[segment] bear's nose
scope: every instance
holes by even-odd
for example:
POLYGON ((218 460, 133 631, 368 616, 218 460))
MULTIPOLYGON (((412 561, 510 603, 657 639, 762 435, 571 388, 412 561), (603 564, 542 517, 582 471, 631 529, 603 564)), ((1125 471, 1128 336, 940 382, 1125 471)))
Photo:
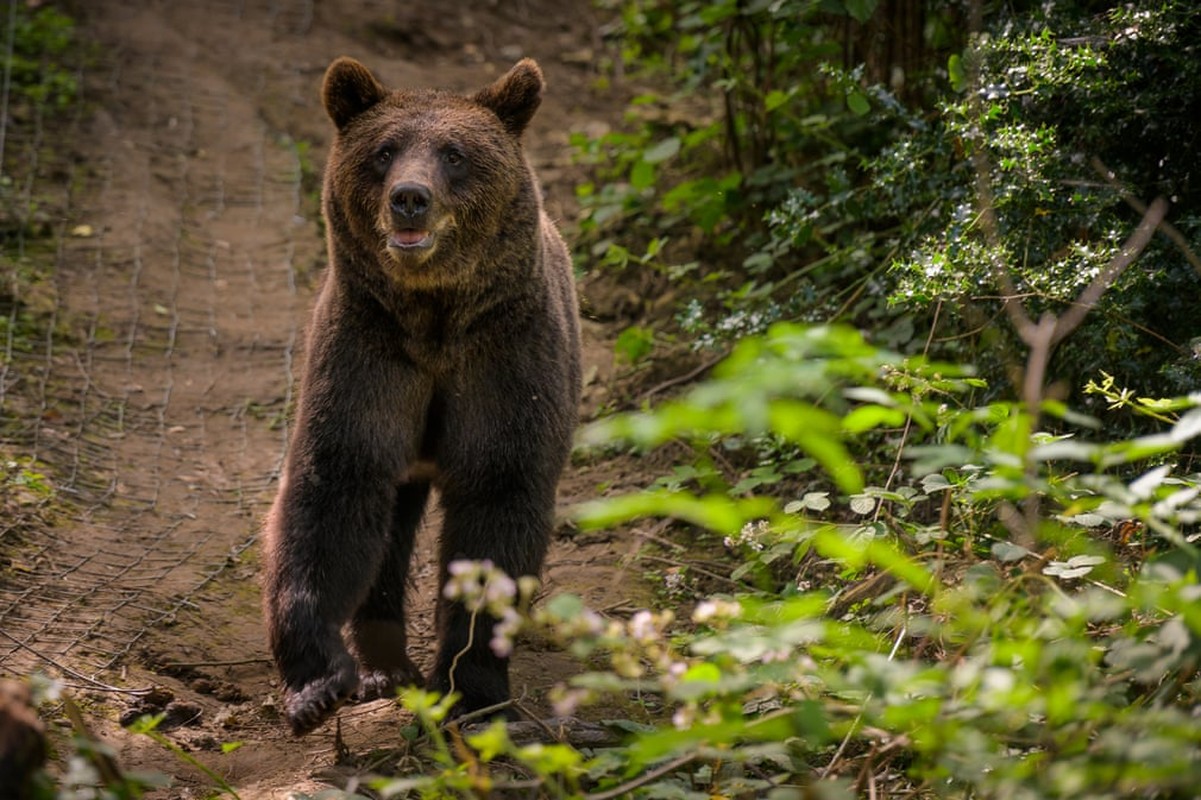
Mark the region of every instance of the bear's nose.
POLYGON ((406 182, 397 184, 390 190, 390 207, 395 214, 408 218, 415 218, 421 216, 429 210, 432 197, 430 190, 424 185, 406 182))

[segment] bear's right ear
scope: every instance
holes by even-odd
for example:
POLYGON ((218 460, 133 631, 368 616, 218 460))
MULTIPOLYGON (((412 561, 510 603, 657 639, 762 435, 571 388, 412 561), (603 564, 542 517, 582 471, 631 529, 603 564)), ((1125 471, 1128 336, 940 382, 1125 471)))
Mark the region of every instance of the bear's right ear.
POLYGON ((349 122, 375 105, 387 95, 388 91, 372 74, 366 67, 356 60, 348 57, 340 57, 331 64, 325 75, 322 90, 323 103, 327 113, 338 129, 342 130, 349 122))

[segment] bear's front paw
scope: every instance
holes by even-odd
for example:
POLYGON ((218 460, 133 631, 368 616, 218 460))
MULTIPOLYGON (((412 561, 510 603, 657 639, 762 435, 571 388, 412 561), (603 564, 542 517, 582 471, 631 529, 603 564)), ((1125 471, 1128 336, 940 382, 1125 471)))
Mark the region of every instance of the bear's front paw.
POLYGON ((410 686, 421 686, 425 683, 421 671, 410 660, 407 663, 386 669, 368 669, 361 672, 359 678, 359 687, 355 697, 358 702, 365 702, 382 698, 394 698, 399 688, 410 686))
POLYGON ((332 716, 338 708, 352 697, 358 686, 357 671, 352 668, 340 670, 333 674, 309 682, 297 691, 286 691, 284 701, 285 713, 293 735, 301 736, 310 732, 332 716))

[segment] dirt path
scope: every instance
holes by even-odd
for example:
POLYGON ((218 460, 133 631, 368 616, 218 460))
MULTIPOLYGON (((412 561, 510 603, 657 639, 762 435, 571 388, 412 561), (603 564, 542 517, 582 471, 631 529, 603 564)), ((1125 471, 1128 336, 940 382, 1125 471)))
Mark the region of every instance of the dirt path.
MULTIPOLYGON (((352 53, 392 84, 436 85, 465 90, 482 85, 523 54, 540 58, 551 82, 548 97, 531 130, 531 153, 549 191, 551 211, 569 215, 572 192, 567 134, 592 120, 617 117, 614 101, 592 100, 587 50, 592 44, 588 5, 536 0, 482 4, 456 0, 435 4, 252 0, 106 1, 86 4, 80 12, 85 39, 93 44, 83 79, 88 106, 65 135, 78 149, 72 172, 35 173, 35 192, 61 197, 69 218, 58 238, 53 325, 42 347, 13 355, 0 412, 15 418, 18 442, 46 465, 75 512, 18 554, 0 586, 0 673, 22 675, 38 669, 63 678, 88 702, 98 729, 117 744, 124 764, 178 775, 178 786, 164 796, 203 796, 204 782, 155 744, 123 734, 115 719, 145 698, 102 688, 167 688, 181 725, 169 734, 236 785, 243 798, 284 796, 335 763, 332 724, 299 743, 286 737, 274 710, 272 676, 259 619, 255 532, 272 494, 287 435, 287 415, 313 283, 323 257, 315 197, 329 126, 316 101, 321 73, 334 56, 352 53), (245 743, 232 754, 220 755, 220 743, 245 743)), ((547 571, 551 589, 570 589, 600 607, 631 599, 639 591, 616 564, 624 551, 604 542, 583 546, 557 541, 547 571)), ((395 743, 399 713, 385 702, 344 710, 341 729, 352 754, 395 743)), ((576 668, 560 654, 527 652, 515 664, 515 683, 537 707, 544 690, 576 668)), ((420 552, 412 642, 429 642, 432 586, 420 552)), ((564 481, 564 503, 592 493, 600 478, 576 472, 564 481)), ((608 348, 593 325, 587 359, 604 373, 608 348)))

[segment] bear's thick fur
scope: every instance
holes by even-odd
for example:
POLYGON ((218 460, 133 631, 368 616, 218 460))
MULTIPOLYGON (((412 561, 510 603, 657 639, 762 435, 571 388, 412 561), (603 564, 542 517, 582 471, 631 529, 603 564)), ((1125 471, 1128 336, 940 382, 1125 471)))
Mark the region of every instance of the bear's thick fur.
MULTIPOLYGON (((540 103, 544 80, 536 62, 525 58, 492 85, 469 97, 433 90, 388 90, 359 62, 341 57, 328 68, 322 91, 324 105, 337 130, 324 175, 323 210, 327 225, 329 265, 311 320, 294 429, 277 496, 264 526, 264 608, 270 643, 283 683, 285 716, 297 736, 314 729, 352 696, 380 696, 423 678, 405 650, 405 588, 414 537, 433 485, 445 514, 439 547, 442 583, 453 559, 488 559, 513 577, 539 574, 551 531, 557 482, 567 458, 577 415, 580 379, 577 307, 569 253, 542 206, 539 187, 519 140, 540 103)), ((490 650, 492 618, 481 615, 475 624, 461 605, 438 600, 439 646, 427 686, 461 693, 460 713, 487 707, 509 698, 508 661, 490 650)))

